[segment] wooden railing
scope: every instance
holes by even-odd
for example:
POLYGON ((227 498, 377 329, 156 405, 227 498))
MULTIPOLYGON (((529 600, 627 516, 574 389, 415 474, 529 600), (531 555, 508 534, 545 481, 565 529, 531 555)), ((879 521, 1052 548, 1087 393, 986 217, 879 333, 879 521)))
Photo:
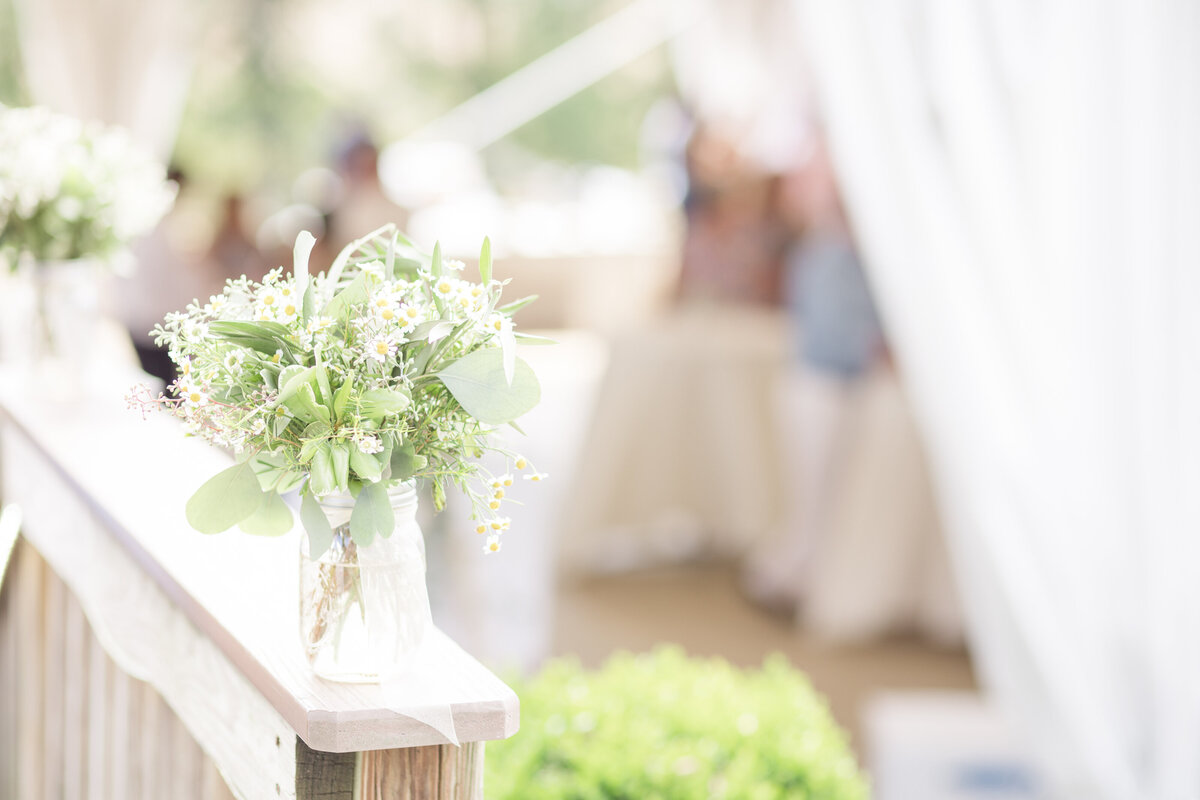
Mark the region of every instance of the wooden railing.
POLYGON ((38 398, 19 377, 0 369, 0 502, 21 506, 22 534, 0 594, 0 797, 21 800, 48 798, 305 799, 482 798, 483 741, 511 736, 517 728, 517 700, 511 690, 440 632, 435 632, 409 676, 383 686, 331 684, 313 676, 303 658, 298 635, 298 530, 280 539, 257 539, 234 532, 207 538, 190 530, 182 516, 186 498, 196 486, 227 463, 223 455, 182 436, 170 419, 142 421, 113 401, 38 398), (446 724, 428 725, 431 715, 452 726, 460 745, 451 744, 446 724))

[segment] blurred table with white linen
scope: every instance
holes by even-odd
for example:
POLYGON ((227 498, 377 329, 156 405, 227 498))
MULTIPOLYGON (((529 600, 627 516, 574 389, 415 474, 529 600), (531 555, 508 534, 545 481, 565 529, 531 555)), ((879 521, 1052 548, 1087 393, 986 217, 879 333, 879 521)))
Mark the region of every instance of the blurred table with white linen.
MULTIPOLYGON (((559 568, 568 575, 620 571, 691 560, 740 558, 783 526, 795 482, 784 473, 783 449, 787 445, 777 397, 791 368, 791 332, 784 314, 752 307, 716 305, 682 308, 644 328, 616 339, 577 460, 559 540, 559 568)), ((961 620, 919 439, 897 377, 883 368, 866 378, 851 396, 850 425, 843 476, 834 492, 830 539, 822 546, 804 609, 804 622, 829 639, 851 642, 913 627, 937 640, 951 643, 961 638, 961 620)))

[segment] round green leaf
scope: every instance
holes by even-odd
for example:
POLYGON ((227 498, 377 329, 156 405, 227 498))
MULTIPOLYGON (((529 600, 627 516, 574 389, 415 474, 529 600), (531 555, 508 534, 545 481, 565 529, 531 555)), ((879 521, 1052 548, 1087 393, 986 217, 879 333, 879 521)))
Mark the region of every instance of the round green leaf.
POLYGON ((511 383, 506 379, 503 354, 500 349, 493 348, 475 351, 454 362, 437 374, 439 378, 468 414, 487 424, 502 424, 512 421, 535 407, 540 398, 540 386, 532 369, 524 360, 516 358, 511 383))
POLYGON ((320 557, 329 548, 333 538, 333 530, 325 514, 315 496, 306 492, 301 499, 300 514, 301 521, 309 538, 310 556, 314 560, 320 557))
POLYGON ((351 537, 359 547, 369 546, 376 536, 389 537, 394 529, 394 513, 384 485, 380 483, 366 484, 356 499, 350 522, 351 537))
POLYGON ((241 530, 252 535, 273 537, 285 534, 293 527, 294 519, 291 510, 277 493, 272 491, 264 494, 259 508, 248 518, 240 522, 238 526, 241 530))
POLYGON ((257 511, 263 500, 263 494, 251 463, 247 461, 222 471, 204 483, 188 501, 185 510, 186 517, 190 525, 200 533, 213 534, 222 532, 250 517, 257 511))

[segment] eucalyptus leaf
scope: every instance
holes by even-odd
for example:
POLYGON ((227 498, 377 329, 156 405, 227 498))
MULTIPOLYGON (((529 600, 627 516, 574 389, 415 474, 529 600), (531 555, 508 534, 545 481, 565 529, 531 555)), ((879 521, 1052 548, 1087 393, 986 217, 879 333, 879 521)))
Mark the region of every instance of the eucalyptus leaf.
POLYGON ((427 460, 425 456, 415 454, 414 446, 408 443, 392 448, 389 462, 391 479, 406 480, 427 466, 427 460))
POLYGON ((214 534, 224 531, 243 521, 255 513, 262 502, 263 494, 251 463, 247 461, 222 471, 205 482, 187 502, 185 510, 187 520, 192 527, 201 533, 214 534))
POLYGON ((425 336, 426 340, 431 344, 435 343, 453 333, 456 326, 452 321, 437 321, 425 336))
POLYGON ((310 558, 314 560, 326 552, 332 542, 333 536, 333 530, 322 508, 314 495, 306 492, 301 499, 300 516, 302 524, 309 538, 309 544, 310 558))
POLYGON ((311 384, 307 383, 301 383, 296 392, 284 402, 284 406, 307 425, 316 422, 331 422, 329 410, 323 406, 317 403, 315 393, 311 384))
POLYGON ((514 335, 519 344, 528 345, 555 345, 560 343, 556 340, 547 337, 526 333, 518 331, 514 331, 514 335))
POLYGON ((209 332, 217 338, 252 349, 267 355, 273 355, 279 349, 292 358, 292 343, 289 339, 288 329, 282 324, 269 321, 216 321, 209 324, 209 332))
POLYGON ((440 242, 435 242, 431 260, 431 274, 435 277, 441 278, 443 274, 443 262, 440 245, 440 242))
POLYGON ((319 496, 329 495, 339 490, 334 468, 331 444, 328 440, 322 440, 315 448, 310 469, 310 476, 309 487, 311 492, 319 496))
POLYGON ((301 320, 307 322, 311 308, 305 309, 305 301, 309 282, 309 261, 316 239, 309 231, 305 230, 299 233, 294 246, 293 257, 293 274, 297 291, 302 298, 301 311, 301 320))
POLYGON ((515 358, 512 383, 505 378, 504 356, 500 349, 490 348, 475 351, 452 363, 436 374, 468 414, 486 424, 502 424, 512 421, 533 408, 540 400, 540 387, 534 372, 523 359, 515 358))
MULTIPOLYGON (((332 409, 334 405, 334 396, 332 391, 327 368, 323 363, 318 363, 315 368, 315 375, 320 393, 319 402, 328 409, 332 409)), ((336 414, 331 413, 330 417, 331 421, 336 421, 336 414)))
POLYGON ((293 417, 286 413, 277 413, 272 420, 272 430, 276 436, 282 436, 292 421, 293 417))
POLYGON ((351 446, 349 453, 350 467, 359 478, 369 482, 379 481, 382 476, 383 464, 377 456, 364 453, 356 446, 351 446))
POLYGON ((275 492, 281 494, 285 494, 298 488, 302 485, 305 477, 303 473, 291 469, 285 459, 281 456, 272 454, 260 453, 250 460, 259 482, 260 486, 264 492, 275 492))
POLYGON ((520 299, 499 307, 495 310, 501 313, 511 315, 522 308, 537 300, 539 296, 535 294, 520 299))
POLYGON ((411 403, 411 397, 407 391, 398 389, 377 389, 364 392, 359 402, 359 411, 368 418, 380 422, 386 415, 399 413, 405 410, 411 403))
POLYGON ((479 270, 482 282, 485 286, 490 283, 492 276, 492 259, 490 239, 485 237, 482 244, 479 262, 479 270))
POLYGON ((334 421, 341 420, 351 392, 354 384, 353 376, 347 376, 342 384, 336 392, 333 402, 333 413, 334 421))
POLYGON ((292 511, 276 492, 272 491, 264 494, 260 507, 249 517, 237 524, 242 531, 253 535, 271 537, 280 536, 290 531, 294 523, 292 511))
POLYGON ((364 486, 356 499, 350 522, 351 537, 359 547, 369 546, 376 536, 387 538, 392 534, 395 522, 394 514, 386 488, 382 483, 371 483, 364 486))
POLYGON ((332 441, 330 445, 334 475, 337 486, 341 491, 346 491, 348 487, 349 473, 349 462, 351 445, 345 441, 332 441))
POLYGON ((328 275, 328 282, 330 286, 336 287, 343 271, 353 253, 360 249, 365 244, 371 241, 376 237, 386 232, 392 232, 396 231, 395 223, 388 223, 345 246, 335 258, 328 275))
POLYGON ((337 319, 343 316, 354 305, 365 303, 369 296, 369 289, 368 282, 370 278, 369 273, 363 272, 356 276, 350 285, 336 292, 331 300, 327 303, 322 312, 323 315, 337 319))
POLYGON ((301 436, 302 442, 299 457, 300 463, 307 463, 313 459, 318 449, 327 443, 327 438, 333 429, 328 423, 321 421, 308 424, 301 436))
POLYGON ((279 392, 275 402, 280 405, 289 399, 299 390, 300 386, 311 381, 314 376, 314 368, 307 368, 297 365, 289 365, 280 372, 278 380, 279 392))

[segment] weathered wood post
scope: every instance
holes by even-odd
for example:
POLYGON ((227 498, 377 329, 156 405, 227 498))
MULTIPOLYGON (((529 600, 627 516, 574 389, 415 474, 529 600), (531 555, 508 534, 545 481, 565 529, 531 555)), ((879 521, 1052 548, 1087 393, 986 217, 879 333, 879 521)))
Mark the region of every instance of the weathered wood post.
POLYGON ((394 686, 332 684, 311 675, 301 650, 298 629, 298 531, 279 539, 258 539, 233 533, 205 538, 189 530, 182 514, 188 494, 222 465, 222 455, 180 436, 171 419, 140 420, 115 404, 63 407, 28 397, 11 374, 0 371, 0 503, 20 505, 25 522, 0 595, 0 796, 28 800, 50 797, 286 800, 394 800, 398 798, 482 798, 483 742, 513 735, 518 725, 517 697, 507 686, 437 630, 409 679, 394 686), (427 723, 432 709, 436 718, 452 722, 459 746, 427 723))

